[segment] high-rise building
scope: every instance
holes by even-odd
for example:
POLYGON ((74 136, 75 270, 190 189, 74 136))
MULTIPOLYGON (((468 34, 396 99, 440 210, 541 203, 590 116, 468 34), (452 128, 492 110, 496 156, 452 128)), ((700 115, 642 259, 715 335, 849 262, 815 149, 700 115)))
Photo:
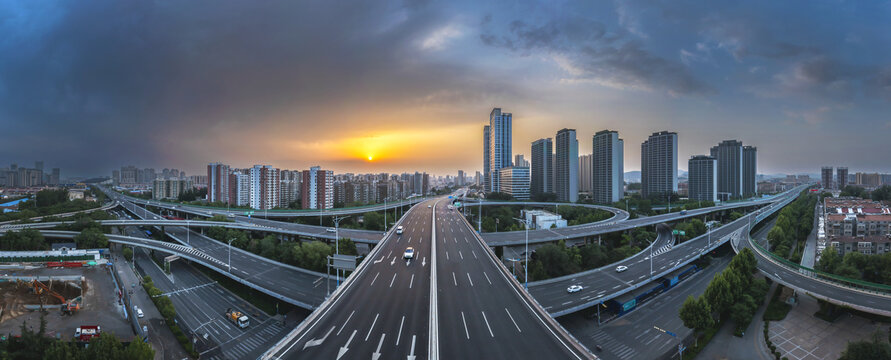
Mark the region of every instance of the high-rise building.
POLYGON ((35 169, 41 171, 39 172, 43 172, 44 168, 44 162, 42 161, 35 161, 35 169))
POLYGON ((582 193, 591 194, 593 186, 593 181, 592 177, 593 173, 592 167, 593 163, 592 164, 593 154, 588 154, 586 155, 580 155, 579 158, 578 174, 579 176, 579 192, 582 193))
POLYGON ((290 206, 290 204, 298 200, 300 193, 300 183, 302 179, 302 171, 281 170, 281 181, 280 185, 281 193, 279 206, 282 208, 286 208, 290 206))
POLYGON ((60 168, 52 168, 52 171, 50 177, 50 184, 53 185, 59 185, 60 183, 60 168))
POLYGON ((524 167, 522 166, 528 167, 530 166, 529 161, 525 160, 523 154, 515 154, 514 159, 513 166, 524 167))
POLYGON ((501 180, 501 192, 511 195, 515 200, 526 200, 530 199, 530 171, 529 167, 524 167, 512 166, 510 167, 504 167, 499 170, 499 176, 501 180))
POLYGON ((855 184, 870 188, 878 187, 882 185, 882 175, 878 173, 869 173, 857 172, 855 175, 855 184))
POLYGON ((254 165, 250 170, 250 207, 256 209, 271 209, 279 206, 280 202, 280 170, 269 165, 254 165))
POLYGON ((303 209, 328 209, 333 208, 334 200, 334 178, 333 171, 327 170, 323 170, 318 166, 314 166, 308 170, 304 170, 302 175, 301 190, 301 201, 303 209))
POLYGON ((458 175, 455 182, 456 186, 461 187, 465 185, 465 175, 463 170, 459 170, 458 173, 458 175))
POLYGON ((677 133, 673 132, 663 131, 654 133, 645 141, 641 144, 641 182, 642 188, 641 193, 644 198, 655 196, 664 196, 668 194, 677 192, 677 133))
MULTIPOLYGON (((207 164, 207 200, 212 203, 218 202, 229 203, 229 166, 218 162, 207 164)), ((166 176, 164 176, 162 171, 162 177, 168 178, 171 175, 169 169, 164 169, 168 171, 166 176)))
POLYGON ((757 173, 757 149, 752 146, 743 146, 742 177, 742 191, 743 197, 754 197, 757 193, 757 183, 756 179, 757 173))
POLYGON ((821 170, 821 184, 824 189, 833 189, 833 179, 834 171, 833 167, 829 166, 824 166, 821 170))
POLYGON ((842 190, 847 186, 848 182, 848 168, 846 167, 838 167, 836 171, 837 173, 837 189, 842 190))
POLYGON ((122 167, 120 171, 120 184, 132 185, 137 183, 137 175, 140 170, 135 167, 131 165, 130 166, 122 167))
POLYGON ((182 192, 192 189, 192 183, 190 180, 182 179, 168 179, 158 178, 153 181, 152 194, 153 199, 157 200, 172 199, 177 199, 182 192))
POLYGON ((743 156, 743 145, 741 141, 735 140, 724 140, 716 146, 712 147, 709 154, 716 159, 718 164, 718 196, 719 200, 728 200, 731 198, 738 198, 743 196, 743 156))
POLYGON ((490 187, 489 183, 491 163, 491 149, 490 126, 486 125, 483 132, 484 142, 484 147, 483 152, 484 156, 483 173, 483 178, 481 184, 483 187, 483 191, 489 191, 490 187))
POLYGON ((592 145, 593 145, 591 174, 592 184, 592 199, 598 203, 610 203, 617 202, 624 194, 624 143, 616 131, 603 130, 596 133, 593 137, 592 145))
POLYGON ((551 138, 543 138, 533 142, 531 146, 531 193, 533 196, 545 193, 553 193, 554 189, 553 185, 554 179, 553 156, 553 144, 551 138))
POLYGON ((488 191, 493 192, 500 192, 500 188, 498 180, 499 170, 503 167, 507 167, 511 166, 512 146, 512 113, 503 113, 500 108, 495 108, 490 112, 489 137, 489 178, 487 179, 488 191))
POLYGON ((557 200, 565 202, 576 202, 578 199, 578 143, 575 129, 563 129, 557 132, 555 139, 555 191, 557 195, 557 200))
POLYGON ((691 157, 688 162, 688 196, 690 200, 707 201, 717 202, 717 190, 718 166, 717 161, 714 157, 703 155, 697 155, 691 157))
POLYGON ((250 176, 248 175, 248 171, 242 170, 235 170, 230 173, 228 186, 229 194, 228 196, 230 203, 236 206, 246 206, 250 205, 250 176))

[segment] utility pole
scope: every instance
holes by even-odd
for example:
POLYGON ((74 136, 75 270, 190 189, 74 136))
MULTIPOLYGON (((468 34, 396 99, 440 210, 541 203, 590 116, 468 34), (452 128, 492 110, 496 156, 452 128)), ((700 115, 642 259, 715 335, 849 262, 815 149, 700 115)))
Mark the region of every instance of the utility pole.
MULTIPOLYGON (((333 219, 335 226, 335 248, 336 250, 335 254, 339 256, 339 222, 351 216, 345 216, 341 217, 336 215, 333 219)), ((336 269, 336 287, 339 287, 339 279, 340 269, 336 269)), ((386 226, 386 222, 384 225, 386 226)))

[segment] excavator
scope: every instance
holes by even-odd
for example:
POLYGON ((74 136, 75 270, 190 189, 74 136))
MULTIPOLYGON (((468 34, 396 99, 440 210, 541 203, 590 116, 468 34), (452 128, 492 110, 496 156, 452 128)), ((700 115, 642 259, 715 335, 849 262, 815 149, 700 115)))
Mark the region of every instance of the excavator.
POLYGON ((27 283, 35 292, 36 294, 40 295, 44 293, 56 298, 61 302, 61 313, 64 315, 72 315, 80 309, 80 304, 75 302, 66 300, 63 296, 52 290, 44 284, 35 279, 28 283, 27 283))

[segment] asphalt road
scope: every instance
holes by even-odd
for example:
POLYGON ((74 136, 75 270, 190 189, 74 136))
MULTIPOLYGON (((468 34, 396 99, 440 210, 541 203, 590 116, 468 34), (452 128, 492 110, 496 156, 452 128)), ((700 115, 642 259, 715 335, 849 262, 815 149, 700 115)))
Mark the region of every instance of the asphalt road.
POLYGON ((404 227, 404 232, 399 236, 394 230, 372 252, 359 269, 353 273, 340 290, 333 295, 331 300, 269 352, 267 356, 274 358, 301 359, 339 359, 343 356, 350 358, 381 357, 389 359, 415 356, 426 357, 428 352, 430 301, 432 226, 432 208, 427 207, 436 201, 429 200, 410 209, 397 224, 404 227), (414 260, 407 261, 402 257, 407 247, 414 247, 414 260))

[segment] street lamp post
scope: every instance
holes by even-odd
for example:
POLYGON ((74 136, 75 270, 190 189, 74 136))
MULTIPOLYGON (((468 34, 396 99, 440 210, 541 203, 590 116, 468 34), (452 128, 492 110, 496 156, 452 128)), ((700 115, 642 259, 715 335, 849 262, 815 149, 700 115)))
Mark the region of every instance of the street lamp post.
POLYGON ((684 348, 682 345, 682 340, 675 334, 669 331, 660 328, 654 325, 653 327, 657 330, 667 334, 674 337, 679 341, 678 345, 678 349, 679 359, 683 360, 682 359, 682 355, 684 348))
POLYGON ((527 264, 524 267, 524 288, 528 290, 528 260, 529 256, 528 241, 528 237, 529 223, 528 219, 523 219, 513 218, 518 221, 524 224, 525 232, 525 259, 527 264))
MULTIPOLYGON (((344 217, 335 216, 333 219, 335 226, 335 254, 339 256, 339 222, 351 216, 342 216, 344 217)), ((339 287, 339 279, 340 269, 336 269, 336 287, 339 287)), ((387 225, 385 222, 385 229, 387 225)))
POLYGON ((231 243, 236 239, 234 238, 233 238, 228 241, 228 270, 230 274, 231 272, 231 243))
POLYGON ((190 223, 188 219, 187 222, 187 244, 190 245, 190 227, 189 229, 190 223))

